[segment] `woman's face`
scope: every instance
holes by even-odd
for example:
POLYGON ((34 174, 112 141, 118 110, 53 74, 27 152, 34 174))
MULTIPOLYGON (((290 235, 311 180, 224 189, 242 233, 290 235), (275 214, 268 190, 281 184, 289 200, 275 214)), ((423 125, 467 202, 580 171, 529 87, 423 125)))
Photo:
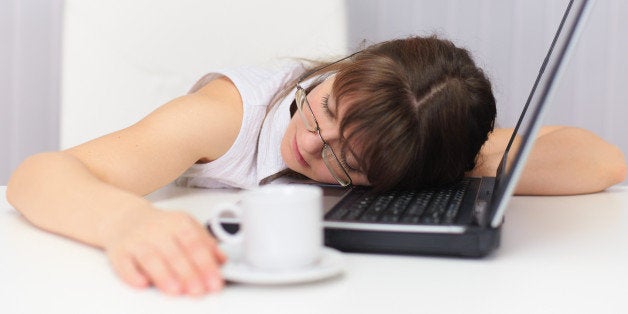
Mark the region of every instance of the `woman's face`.
MULTIPOLYGON (((298 113, 294 113, 281 143, 281 156, 290 169, 319 182, 334 184, 338 183, 326 166, 322 158, 323 143, 317 133, 308 131, 298 113)), ((356 159, 349 150, 342 151, 341 138, 339 132, 339 127, 343 112, 338 110, 337 104, 331 95, 331 91, 335 76, 331 76, 312 90, 306 97, 318 122, 322 136, 331 147, 347 171, 354 185, 369 185, 366 175, 360 170, 356 159)), ((360 151, 356 147, 352 147, 352 151, 360 151)))

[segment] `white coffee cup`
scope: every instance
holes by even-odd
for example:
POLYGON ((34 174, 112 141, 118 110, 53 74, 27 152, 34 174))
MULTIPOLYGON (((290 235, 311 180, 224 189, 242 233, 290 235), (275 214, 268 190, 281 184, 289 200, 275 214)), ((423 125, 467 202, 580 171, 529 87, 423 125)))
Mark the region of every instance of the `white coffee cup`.
POLYGON ((312 265, 318 261, 321 255, 323 244, 322 217, 322 189, 316 186, 300 185, 269 185, 253 190, 244 192, 240 204, 225 203, 216 205, 210 224, 212 231, 217 238, 225 243, 241 245, 243 261, 250 266, 263 270, 277 271, 294 270, 312 265), (240 219, 240 230, 234 234, 226 232, 221 224, 221 218, 229 213, 240 219))

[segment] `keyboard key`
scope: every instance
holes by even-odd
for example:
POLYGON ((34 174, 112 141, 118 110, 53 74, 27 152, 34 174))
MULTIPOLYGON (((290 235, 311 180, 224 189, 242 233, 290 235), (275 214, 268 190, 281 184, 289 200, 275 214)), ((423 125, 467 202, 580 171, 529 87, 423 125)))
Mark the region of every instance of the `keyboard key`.
POLYGON ((348 221, 376 222, 391 223, 414 224, 422 223, 427 224, 453 223, 457 216, 464 197, 465 191, 470 185, 471 180, 466 179, 448 188, 438 190, 432 189, 417 191, 393 191, 377 195, 368 193, 368 188, 354 188, 348 197, 331 212, 327 214, 326 219, 348 221))

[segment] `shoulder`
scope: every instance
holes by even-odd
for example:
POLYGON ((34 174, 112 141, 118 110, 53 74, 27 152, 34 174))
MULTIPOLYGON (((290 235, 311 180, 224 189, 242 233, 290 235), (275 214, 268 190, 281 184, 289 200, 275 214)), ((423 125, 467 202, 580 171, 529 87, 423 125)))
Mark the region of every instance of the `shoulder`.
MULTIPOLYGON (((501 154, 505 149, 511 137, 514 130, 513 128, 497 128, 492 132, 490 133, 487 141, 484 145, 481 150, 480 155, 488 155, 497 153, 501 154)), ((565 126, 557 126, 554 125, 550 126, 542 126, 537 135, 537 138, 556 131, 569 128, 565 126)), ((514 139, 513 147, 516 151, 520 140, 518 135, 514 139)))
POLYGON ((244 106, 267 106, 275 100, 277 95, 293 84, 295 79, 304 71, 304 67, 302 63, 295 61, 286 60, 270 62, 260 65, 235 67, 214 72, 210 76, 218 74, 226 77, 232 82, 239 92, 244 106))
MULTIPOLYGON (((470 172, 467 174, 473 176, 481 176, 494 175, 504 152, 511 138, 514 128, 497 128, 489 134, 488 139, 482 147, 477 157, 476 167, 470 172)), ((541 137, 559 130, 569 128, 565 126, 542 126, 538 133, 536 138, 541 137)), ((510 156, 514 156, 520 145, 520 138, 517 134, 514 138, 510 156)))
POLYGON ((242 121, 243 111, 242 99, 238 90, 232 81, 225 77, 219 77, 209 82, 194 92, 175 99, 164 105, 143 120, 137 125, 141 128, 143 123, 152 129, 155 123, 159 124, 159 128, 169 130, 183 138, 190 140, 193 146, 198 149, 201 159, 208 160, 214 160, 226 152, 234 142, 239 132, 242 121))

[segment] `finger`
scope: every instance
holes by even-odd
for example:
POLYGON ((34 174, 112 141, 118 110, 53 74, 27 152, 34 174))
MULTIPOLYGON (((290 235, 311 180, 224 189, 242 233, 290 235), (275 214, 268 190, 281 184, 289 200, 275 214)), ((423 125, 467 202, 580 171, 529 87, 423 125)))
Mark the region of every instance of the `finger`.
POLYGON ((177 238, 179 244, 183 250, 185 250, 194 266, 202 276, 206 287, 211 291, 217 291, 221 289, 224 284, 221 277, 216 259, 215 251, 216 243, 200 225, 190 229, 185 229, 178 233, 177 238))
POLYGON ((219 264, 221 265, 225 263, 228 259, 228 257, 217 244, 214 248, 214 253, 218 259, 219 264))
POLYGON ((204 235, 204 239, 206 240, 206 244, 211 250, 214 256, 218 263, 218 265, 222 265, 226 262, 228 258, 226 254, 221 250, 217 241, 206 228, 199 224, 199 232, 204 235))
POLYGON ((204 239, 206 239, 207 243, 207 244, 211 249, 214 256, 217 260, 219 265, 220 265, 224 264, 227 260, 228 258, 226 254, 221 250, 217 241, 206 228, 199 224, 199 229, 200 233, 204 235, 204 239))
POLYGON ((155 286, 160 290, 168 294, 176 295, 182 293, 182 287, 177 278, 171 270, 162 256, 155 249, 147 248, 143 248, 134 255, 135 262, 140 268, 150 279, 155 286))
POLYGON ((193 261, 193 257, 184 249, 180 245, 176 239, 162 244, 163 245, 162 249, 165 255, 165 257, 170 267, 178 278, 180 282, 184 284, 185 290, 188 293, 192 295, 199 295, 205 293, 207 290, 201 271, 196 266, 193 261))
POLYGON ((110 261, 114 270, 123 281, 132 286, 138 288, 143 288, 147 287, 149 283, 149 279, 145 276, 135 263, 133 259, 130 255, 126 254, 112 254, 110 257, 110 261))

